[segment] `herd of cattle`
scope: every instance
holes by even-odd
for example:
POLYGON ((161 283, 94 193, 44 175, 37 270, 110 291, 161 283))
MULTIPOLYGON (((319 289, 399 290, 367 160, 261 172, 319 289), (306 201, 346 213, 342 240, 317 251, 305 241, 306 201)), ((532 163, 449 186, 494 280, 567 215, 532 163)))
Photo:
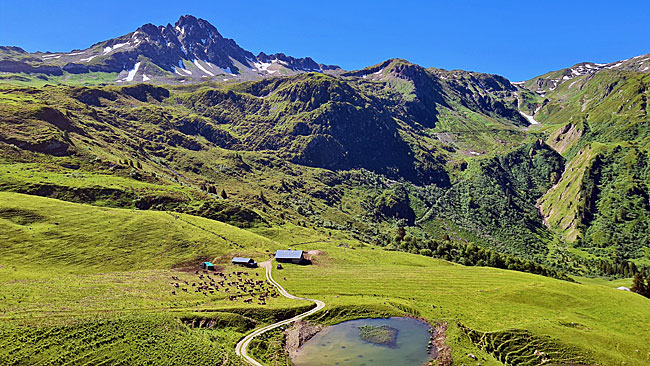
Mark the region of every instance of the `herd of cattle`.
MULTIPOLYGON (((267 298, 274 298, 279 296, 276 289, 266 280, 256 280, 250 277, 248 272, 238 271, 226 274, 221 272, 210 272, 205 270, 194 272, 199 279, 195 282, 183 280, 176 276, 171 277, 173 281, 169 284, 175 288, 171 290, 172 295, 176 295, 176 288, 188 293, 191 287, 195 293, 201 293, 205 296, 214 295, 222 296, 231 301, 237 301, 242 299, 244 303, 253 303, 253 301, 260 305, 266 305, 267 298)), ((255 277, 259 277, 259 273, 255 273, 255 277)))

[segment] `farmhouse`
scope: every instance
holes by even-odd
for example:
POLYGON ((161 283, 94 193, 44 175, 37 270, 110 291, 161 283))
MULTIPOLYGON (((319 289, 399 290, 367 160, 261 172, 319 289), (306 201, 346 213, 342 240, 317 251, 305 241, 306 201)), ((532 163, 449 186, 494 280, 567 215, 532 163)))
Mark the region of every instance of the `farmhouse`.
POLYGON ((215 270, 215 269, 214 265, 210 262, 203 262, 200 264, 200 268, 206 270, 215 270))
POLYGON ((233 264, 240 265, 248 267, 253 268, 257 267, 257 262, 251 258, 233 257, 232 261, 230 262, 233 264))
POLYGON ((299 264, 305 263, 304 252, 301 250, 278 250, 275 254, 275 259, 279 262, 299 264))

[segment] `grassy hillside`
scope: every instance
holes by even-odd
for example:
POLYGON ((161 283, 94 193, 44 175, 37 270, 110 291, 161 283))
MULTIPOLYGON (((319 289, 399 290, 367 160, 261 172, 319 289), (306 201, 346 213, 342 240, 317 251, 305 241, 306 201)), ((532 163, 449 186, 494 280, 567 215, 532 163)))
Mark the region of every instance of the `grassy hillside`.
MULTIPOLYGON (((456 265, 424 256, 384 250, 349 238, 322 235, 312 229, 290 225, 244 230, 203 218, 174 213, 97 207, 14 193, 1 193, 2 246, 0 268, 2 281, 0 319, 1 360, 3 364, 62 363, 80 364, 97 363, 115 364, 118 359, 133 364, 145 364, 153 358, 169 364, 193 364, 194 360, 213 359, 220 363, 236 365, 240 362, 232 352, 236 340, 253 327, 286 317, 307 306, 301 302, 278 297, 269 299, 267 306, 227 300, 230 294, 219 290, 213 295, 192 292, 183 281, 199 281, 195 273, 184 268, 206 258, 223 267, 226 274, 236 270, 227 263, 231 255, 250 255, 261 261, 270 256, 267 251, 288 246, 322 251, 313 257, 313 266, 287 266, 282 270, 274 270, 274 277, 291 292, 324 300, 328 305, 325 312, 314 316, 314 320, 329 324, 354 317, 383 314, 422 316, 432 322, 448 322, 447 341, 456 360, 466 359, 466 353, 478 354, 485 365, 537 359, 533 351, 543 351, 556 362, 573 360, 585 364, 645 364, 650 350, 642 339, 649 332, 647 314, 648 300, 634 294, 613 289, 621 284, 594 280, 571 283, 518 272, 456 265), (145 352, 136 351, 141 343, 147 345, 145 352), (27 354, 24 345, 36 346, 27 354)), ((261 279, 262 270, 246 270, 248 278, 261 279)))
MULTIPOLYGON (((309 305, 279 297, 269 297, 267 305, 247 304, 241 298, 230 300, 230 296, 240 292, 233 286, 208 294, 197 292, 192 284, 202 280, 193 272, 200 261, 209 260, 221 267, 228 277, 241 278, 231 273, 242 269, 228 264, 233 255, 249 256, 265 261, 280 244, 261 236, 216 221, 183 214, 96 207, 21 194, 0 192, 0 275, 2 282, 0 313, 0 362, 4 365, 43 364, 148 364, 155 358, 168 365, 195 364, 196 360, 219 359, 223 364, 238 365, 242 363, 234 354, 234 344, 245 332, 259 325, 288 317, 309 305)), ((247 270, 243 277, 258 281, 263 279, 263 270, 247 270)))
MULTIPOLYGON (((397 228, 403 226, 416 241, 451 240, 456 246, 475 245, 573 273, 584 273, 585 264, 574 265, 554 257, 557 248, 570 248, 577 237, 590 239, 586 232, 596 221, 575 219, 579 208, 588 203, 573 175, 591 163, 578 157, 579 150, 598 143, 628 145, 629 136, 637 136, 628 146, 645 152, 642 103, 626 109, 621 104, 646 82, 643 76, 605 71, 593 78, 579 77, 572 86, 563 83, 542 98, 495 75, 422 68, 402 60, 392 60, 340 76, 308 74, 238 83, 211 83, 164 87, 142 84, 125 86, 83 87, 56 85, 29 87, 8 84, 0 87, 0 140, 5 174, 0 175, 0 189, 101 206, 169 211, 200 216, 243 227, 289 224, 319 228, 322 236, 337 232, 364 241, 414 251, 433 249, 426 245, 407 245, 394 241, 397 228), (544 123, 531 129, 517 111, 519 105, 544 123), (568 205, 551 187, 571 183, 568 205), (392 194, 397 181, 409 194, 392 194), (577 100, 590 100, 576 111, 577 100)), ((616 244, 623 252, 613 255, 611 251, 595 250, 572 261, 587 259, 616 263, 624 260, 643 265, 649 262, 644 243, 631 248, 616 244)), ((628 236, 628 223, 606 229, 623 238, 628 236)), ((641 223, 645 224, 644 208, 633 204, 641 223)), ((460 256, 450 255, 447 259, 460 260, 460 256)), ((634 184, 643 191, 645 184, 634 184)))
MULTIPOLYGON (((205 362, 240 365, 232 350, 237 340, 249 330, 302 311, 310 305, 271 295, 260 301, 262 292, 276 293, 260 282, 249 304, 234 280, 263 280, 260 268, 238 275, 228 260, 235 255, 267 260, 277 248, 321 249, 310 267, 289 267, 274 275, 289 291, 327 301, 328 310, 313 319, 326 325, 354 317, 410 314, 448 325, 447 341, 457 362, 468 361, 467 353, 478 355, 482 364, 587 364, 648 364, 648 299, 613 288, 631 283, 624 279, 650 264, 647 110, 647 74, 609 69, 564 83, 515 85, 496 75, 423 68, 403 60, 392 60, 338 76, 311 73, 245 82, 177 85, 75 86, 52 80, 46 85, 0 81, 0 322, 0 364, 145 364, 154 358, 178 365, 205 362), (210 291, 195 286, 202 281, 194 266, 207 259, 221 267, 227 282, 210 291), (601 279, 569 278, 566 274, 615 277, 616 283, 601 279), (530 126, 517 108, 534 115, 541 125, 530 126), (43 347, 33 354, 22 350, 33 343, 43 347), (133 345, 151 345, 141 355, 133 345)), ((254 351, 283 361, 281 331, 253 344, 254 351)), ((546 75, 564 81, 565 71, 546 75)))
POLYGON ((625 261, 633 261, 637 265, 647 265, 648 261, 646 237, 648 221, 647 216, 648 179, 645 161, 648 153, 648 108, 647 104, 649 75, 634 70, 632 66, 637 61, 633 59, 621 63, 623 67, 608 67, 594 73, 576 76, 570 71, 583 66, 577 65, 572 68, 540 76, 526 83, 526 87, 544 94, 544 98, 538 98, 536 118, 545 123, 545 130, 548 135, 547 142, 567 158, 568 163, 559 182, 540 199, 539 206, 548 226, 559 235, 560 240, 567 242, 567 260, 580 262, 584 272, 593 270, 597 273, 611 272, 609 265, 601 263, 602 259, 612 261, 614 267, 626 267, 625 261), (543 79, 556 86, 543 85, 543 79))
MULTIPOLYGON (((318 227, 321 234, 351 235, 360 240, 385 244, 405 217, 414 237, 443 237, 445 232, 432 229, 444 225, 462 244, 473 243, 544 263, 545 229, 535 217, 534 196, 507 189, 539 166, 517 158, 507 164, 524 172, 503 174, 477 210, 472 200, 466 200, 466 190, 484 186, 492 168, 464 172, 470 161, 498 152, 524 154, 527 147, 514 147, 526 136, 515 111, 513 88, 505 79, 492 75, 428 70, 401 60, 392 60, 384 65, 384 75, 371 80, 356 76, 336 77, 311 74, 236 84, 204 84, 162 88, 149 85, 94 88, 56 86, 40 88, 3 87, 1 146, 4 162, 0 183, 1 190, 38 195, 100 206, 174 211, 222 221, 242 227, 288 223, 300 226, 318 227), (483 217, 494 201, 517 206, 512 212, 518 223, 514 229, 503 228, 506 222, 489 213, 486 222, 463 229, 475 217, 483 217), (401 195, 398 200, 382 201, 400 178, 406 180, 412 201, 401 195), (413 99, 395 85, 409 84, 414 95, 413 99), (376 154, 373 145, 383 145, 387 153, 376 154), (530 246, 513 245, 523 237, 530 241, 530 246), (467 177, 476 182, 472 187, 464 183, 467 177), (446 202, 440 211, 438 201, 446 202), (472 100, 467 93, 477 93, 472 100), (455 187, 447 192, 437 190, 455 187)), ((545 154, 537 154, 535 161, 546 160, 545 154)), ((517 189, 529 189, 529 182, 517 189)))
POLYGON ((216 258, 240 250, 242 255, 262 255, 279 248, 279 245, 267 239, 219 222, 189 215, 160 212, 102 208, 19 194, 0 192, 1 203, 0 212, 2 231, 2 259, 8 263, 25 263, 20 266, 54 266, 62 258, 68 270, 74 269, 80 272, 102 270, 108 271, 156 268, 168 269, 181 264, 216 258))
POLYGON ((476 347, 481 348, 482 365, 498 364, 494 359, 513 359, 517 353, 523 359, 529 358, 537 362, 520 364, 537 364, 540 360, 532 355, 535 350, 556 355, 550 357, 552 363, 613 364, 643 365, 650 362, 650 350, 647 345, 649 300, 635 294, 614 289, 615 284, 600 282, 571 283, 523 273, 486 268, 466 267, 428 258, 396 252, 378 251, 374 248, 362 247, 347 248, 329 245, 309 244, 302 249, 319 249, 326 253, 316 257, 314 267, 287 266, 282 270, 274 270, 274 275, 288 290, 300 295, 321 299, 328 304, 327 309, 335 314, 338 307, 357 305, 369 307, 395 304, 413 315, 450 322, 448 339, 455 343, 454 356, 462 364, 467 352, 475 352, 476 347), (468 342, 468 329, 494 336, 497 340, 493 348, 468 342), (540 348, 528 347, 529 342, 537 342, 540 348))

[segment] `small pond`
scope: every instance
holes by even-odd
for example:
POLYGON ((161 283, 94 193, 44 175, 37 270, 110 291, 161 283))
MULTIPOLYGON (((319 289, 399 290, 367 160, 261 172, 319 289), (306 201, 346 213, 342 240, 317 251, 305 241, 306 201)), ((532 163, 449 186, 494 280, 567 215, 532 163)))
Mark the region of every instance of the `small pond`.
POLYGON ((294 366, 328 366, 335 365, 358 366, 421 366, 430 358, 426 348, 430 338, 429 325, 416 319, 408 318, 394 317, 385 319, 360 319, 344 322, 324 329, 307 342, 297 351, 292 360, 294 366))

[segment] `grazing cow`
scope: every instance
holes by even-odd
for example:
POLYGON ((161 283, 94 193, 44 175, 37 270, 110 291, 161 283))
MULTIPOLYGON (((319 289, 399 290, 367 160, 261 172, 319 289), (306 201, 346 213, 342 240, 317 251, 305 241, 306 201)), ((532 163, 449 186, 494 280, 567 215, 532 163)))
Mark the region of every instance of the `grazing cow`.
POLYGON ((173 290, 171 291, 172 295, 176 295, 176 292, 173 290))
POLYGON ((183 288, 181 289, 185 292, 187 292, 187 288, 183 288))

